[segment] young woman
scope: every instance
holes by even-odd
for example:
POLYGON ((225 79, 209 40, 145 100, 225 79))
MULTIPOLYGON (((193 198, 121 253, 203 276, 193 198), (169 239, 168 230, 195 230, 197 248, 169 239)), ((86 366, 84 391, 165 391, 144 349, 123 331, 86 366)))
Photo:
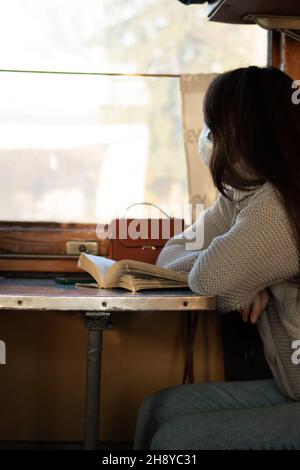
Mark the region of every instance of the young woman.
POLYGON ((293 80, 283 72, 271 67, 263 68, 252 66, 223 73, 214 80, 207 91, 204 102, 204 115, 205 125, 200 137, 200 153, 210 168, 213 181, 219 192, 218 200, 200 216, 192 226, 166 243, 157 260, 158 265, 177 271, 187 271, 190 289, 200 294, 216 296, 219 312, 239 311, 244 321, 256 322, 264 345, 264 353, 275 379, 238 382, 220 382, 180 385, 161 390, 146 398, 139 411, 134 444, 134 449, 300 449, 300 190, 300 106, 294 98, 293 80), (204 230, 204 244, 199 250, 187 250, 185 246, 194 230, 204 230))

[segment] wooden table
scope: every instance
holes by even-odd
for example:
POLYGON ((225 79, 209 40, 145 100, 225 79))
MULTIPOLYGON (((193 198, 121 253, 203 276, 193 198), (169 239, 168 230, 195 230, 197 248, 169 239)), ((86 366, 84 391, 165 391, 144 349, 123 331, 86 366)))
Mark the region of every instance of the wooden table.
POLYGON ((60 285, 49 279, 0 279, 0 309, 5 311, 14 310, 28 310, 81 312, 88 331, 86 391, 85 428, 85 449, 96 449, 98 444, 101 379, 101 367, 103 331, 114 327, 112 313, 123 311, 199 311, 215 309, 215 298, 195 294, 189 289, 166 289, 146 290, 135 293, 122 289, 115 289, 109 290, 84 287, 77 288, 73 285, 60 285))

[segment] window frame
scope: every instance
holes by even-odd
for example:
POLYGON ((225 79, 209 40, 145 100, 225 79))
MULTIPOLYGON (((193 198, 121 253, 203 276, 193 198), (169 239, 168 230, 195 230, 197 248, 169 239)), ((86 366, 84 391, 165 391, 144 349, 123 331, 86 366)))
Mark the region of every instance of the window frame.
MULTIPOLYGON (((69 223, 43 222, 23 222, 14 221, 10 222, 0 222, 0 272, 76 272, 81 271, 77 267, 78 255, 68 255, 66 252, 66 243, 69 241, 91 241, 98 242, 99 250, 99 255, 105 256, 109 240, 105 239, 99 239, 96 232, 97 224, 69 223)), ((103 228, 107 231, 107 225, 103 228)))

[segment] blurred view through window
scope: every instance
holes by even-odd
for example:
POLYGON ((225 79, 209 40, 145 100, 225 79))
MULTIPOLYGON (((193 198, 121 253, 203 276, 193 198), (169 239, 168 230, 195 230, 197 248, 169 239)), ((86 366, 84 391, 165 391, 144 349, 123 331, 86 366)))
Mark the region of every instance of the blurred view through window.
MULTIPOLYGON (((51 74, 0 72, 0 191, 1 195, 0 220, 79 222, 106 222, 121 212, 125 206, 138 201, 150 201, 165 208, 174 207, 172 215, 176 215, 176 206, 188 203, 187 180, 181 122, 181 106, 178 73, 218 72, 251 64, 266 65, 267 33, 256 26, 227 25, 207 22, 206 8, 198 5, 185 7, 175 0, 45 0, 0 0, 0 68, 39 71, 58 71, 145 74, 170 74, 176 77, 143 77, 51 74)), ((142 216, 141 211, 133 210, 127 215, 142 216)))

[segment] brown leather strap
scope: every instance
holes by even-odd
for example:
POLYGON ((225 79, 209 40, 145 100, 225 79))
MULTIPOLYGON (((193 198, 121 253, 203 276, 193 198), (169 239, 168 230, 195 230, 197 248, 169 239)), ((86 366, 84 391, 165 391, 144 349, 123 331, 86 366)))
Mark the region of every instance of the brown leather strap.
POLYGON ((196 334, 199 315, 199 312, 187 312, 186 317, 186 353, 184 370, 182 384, 185 384, 187 380, 189 384, 194 382, 194 364, 193 360, 194 346, 194 342, 196 334))

